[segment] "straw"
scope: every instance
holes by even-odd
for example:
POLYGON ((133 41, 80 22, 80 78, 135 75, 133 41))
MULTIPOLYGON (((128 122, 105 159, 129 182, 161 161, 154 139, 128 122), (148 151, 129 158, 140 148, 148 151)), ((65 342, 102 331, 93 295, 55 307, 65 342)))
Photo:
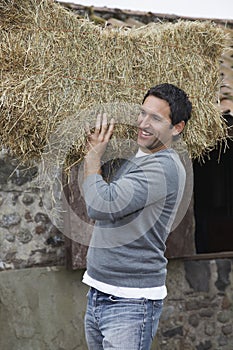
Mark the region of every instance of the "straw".
MULTIPOLYGON (((187 92, 193 105, 192 117, 184 132, 184 140, 192 158, 199 158, 227 138, 227 128, 219 107, 219 61, 226 44, 226 35, 223 29, 209 22, 199 22, 179 21, 175 24, 165 23, 150 25, 137 29, 111 29, 98 27, 87 20, 81 19, 53 1, 26 0, 22 1, 4 0, 0 2, 0 57, 1 61, 0 106, 1 110, 0 129, 1 145, 10 149, 11 153, 25 161, 40 160, 49 149, 54 149, 48 145, 54 137, 63 142, 61 147, 57 142, 57 148, 65 148, 67 153, 57 151, 57 157, 54 161, 59 164, 65 161, 67 169, 81 161, 84 155, 85 134, 83 122, 87 119, 93 123, 96 113, 89 113, 110 105, 108 113, 120 119, 120 126, 115 133, 115 139, 134 139, 136 134, 134 127, 137 113, 122 113, 122 106, 136 110, 135 106, 140 105, 144 94, 151 86, 165 82, 175 84, 187 92)), ((113 149, 117 150, 121 149, 119 142, 113 142, 113 149)))

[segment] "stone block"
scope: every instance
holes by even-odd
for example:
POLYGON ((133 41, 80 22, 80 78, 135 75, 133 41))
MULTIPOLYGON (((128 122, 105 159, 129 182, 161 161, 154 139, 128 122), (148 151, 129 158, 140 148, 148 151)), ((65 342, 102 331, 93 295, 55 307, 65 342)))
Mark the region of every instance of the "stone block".
POLYGON ((197 292, 208 292, 209 290, 209 285, 211 273, 210 270, 210 262, 208 261, 186 261, 184 262, 185 272, 185 276, 188 283, 193 290, 197 292))
POLYGON ((15 212, 12 213, 3 215, 1 220, 0 221, 0 227, 7 228, 8 228, 15 225, 19 224, 21 220, 21 218, 19 214, 15 212))
POLYGON ((210 340, 206 340, 208 341, 202 342, 195 348, 198 350, 205 350, 212 349, 212 342, 210 340))
POLYGON ((218 276, 217 280, 215 284, 219 291, 224 291, 226 288, 230 283, 229 274, 230 276, 231 268, 231 261, 228 259, 217 259, 216 261, 218 276))
POLYGON ((182 326, 178 326, 167 330, 163 332, 163 336, 166 337, 171 338, 177 336, 177 335, 182 336, 183 336, 183 328, 182 326))

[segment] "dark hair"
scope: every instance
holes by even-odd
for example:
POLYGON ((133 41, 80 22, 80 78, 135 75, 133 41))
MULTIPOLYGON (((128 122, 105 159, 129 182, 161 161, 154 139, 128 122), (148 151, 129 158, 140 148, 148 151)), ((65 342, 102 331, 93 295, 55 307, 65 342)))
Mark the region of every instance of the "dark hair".
POLYGON ((143 104, 147 97, 151 95, 167 101, 170 107, 170 112, 171 110, 170 116, 173 126, 183 120, 186 124, 189 119, 190 119, 191 115, 192 105, 187 95, 183 90, 179 88, 174 85, 168 83, 164 83, 155 86, 149 89, 145 96, 144 95, 143 104))

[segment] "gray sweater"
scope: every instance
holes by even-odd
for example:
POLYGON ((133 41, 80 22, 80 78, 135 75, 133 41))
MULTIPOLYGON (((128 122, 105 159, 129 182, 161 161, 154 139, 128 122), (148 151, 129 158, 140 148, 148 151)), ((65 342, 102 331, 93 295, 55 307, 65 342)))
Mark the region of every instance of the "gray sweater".
POLYGON ((87 257, 87 271, 89 276, 99 281, 116 286, 125 287, 144 288, 161 286, 165 284, 167 259, 163 256, 166 248, 165 243, 168 236, 183 193, 185 182, 185 171, 176 153, 171 148, 156 153, 126 161, 117 172, 109 184, 103 180, 103 176, 95 174, 88 176, 83 185, 84 195, 89 217, 95 220, 95 224, 87 257))

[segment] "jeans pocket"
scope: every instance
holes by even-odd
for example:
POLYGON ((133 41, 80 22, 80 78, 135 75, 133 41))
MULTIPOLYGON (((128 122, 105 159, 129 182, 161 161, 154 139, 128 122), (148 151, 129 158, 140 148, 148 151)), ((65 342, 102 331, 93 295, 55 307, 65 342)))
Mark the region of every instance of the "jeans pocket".
POLYGON ((163 300, 154 300, 152 304, 153 305, 152 312, 152 337, 153 339, 157 331, 159 323, 159 320, 162 312, 163 304, 163 300))
POLYGON ((86 298, 88 298, 90 294, 91 288, 89 288, 87 293, 86 294, 86 298))
POLYGON ((163 300, 161 299, 159 300, 153 300, 153 307, 155 308, 159 308, 159 309, 163 307, 163 300))

